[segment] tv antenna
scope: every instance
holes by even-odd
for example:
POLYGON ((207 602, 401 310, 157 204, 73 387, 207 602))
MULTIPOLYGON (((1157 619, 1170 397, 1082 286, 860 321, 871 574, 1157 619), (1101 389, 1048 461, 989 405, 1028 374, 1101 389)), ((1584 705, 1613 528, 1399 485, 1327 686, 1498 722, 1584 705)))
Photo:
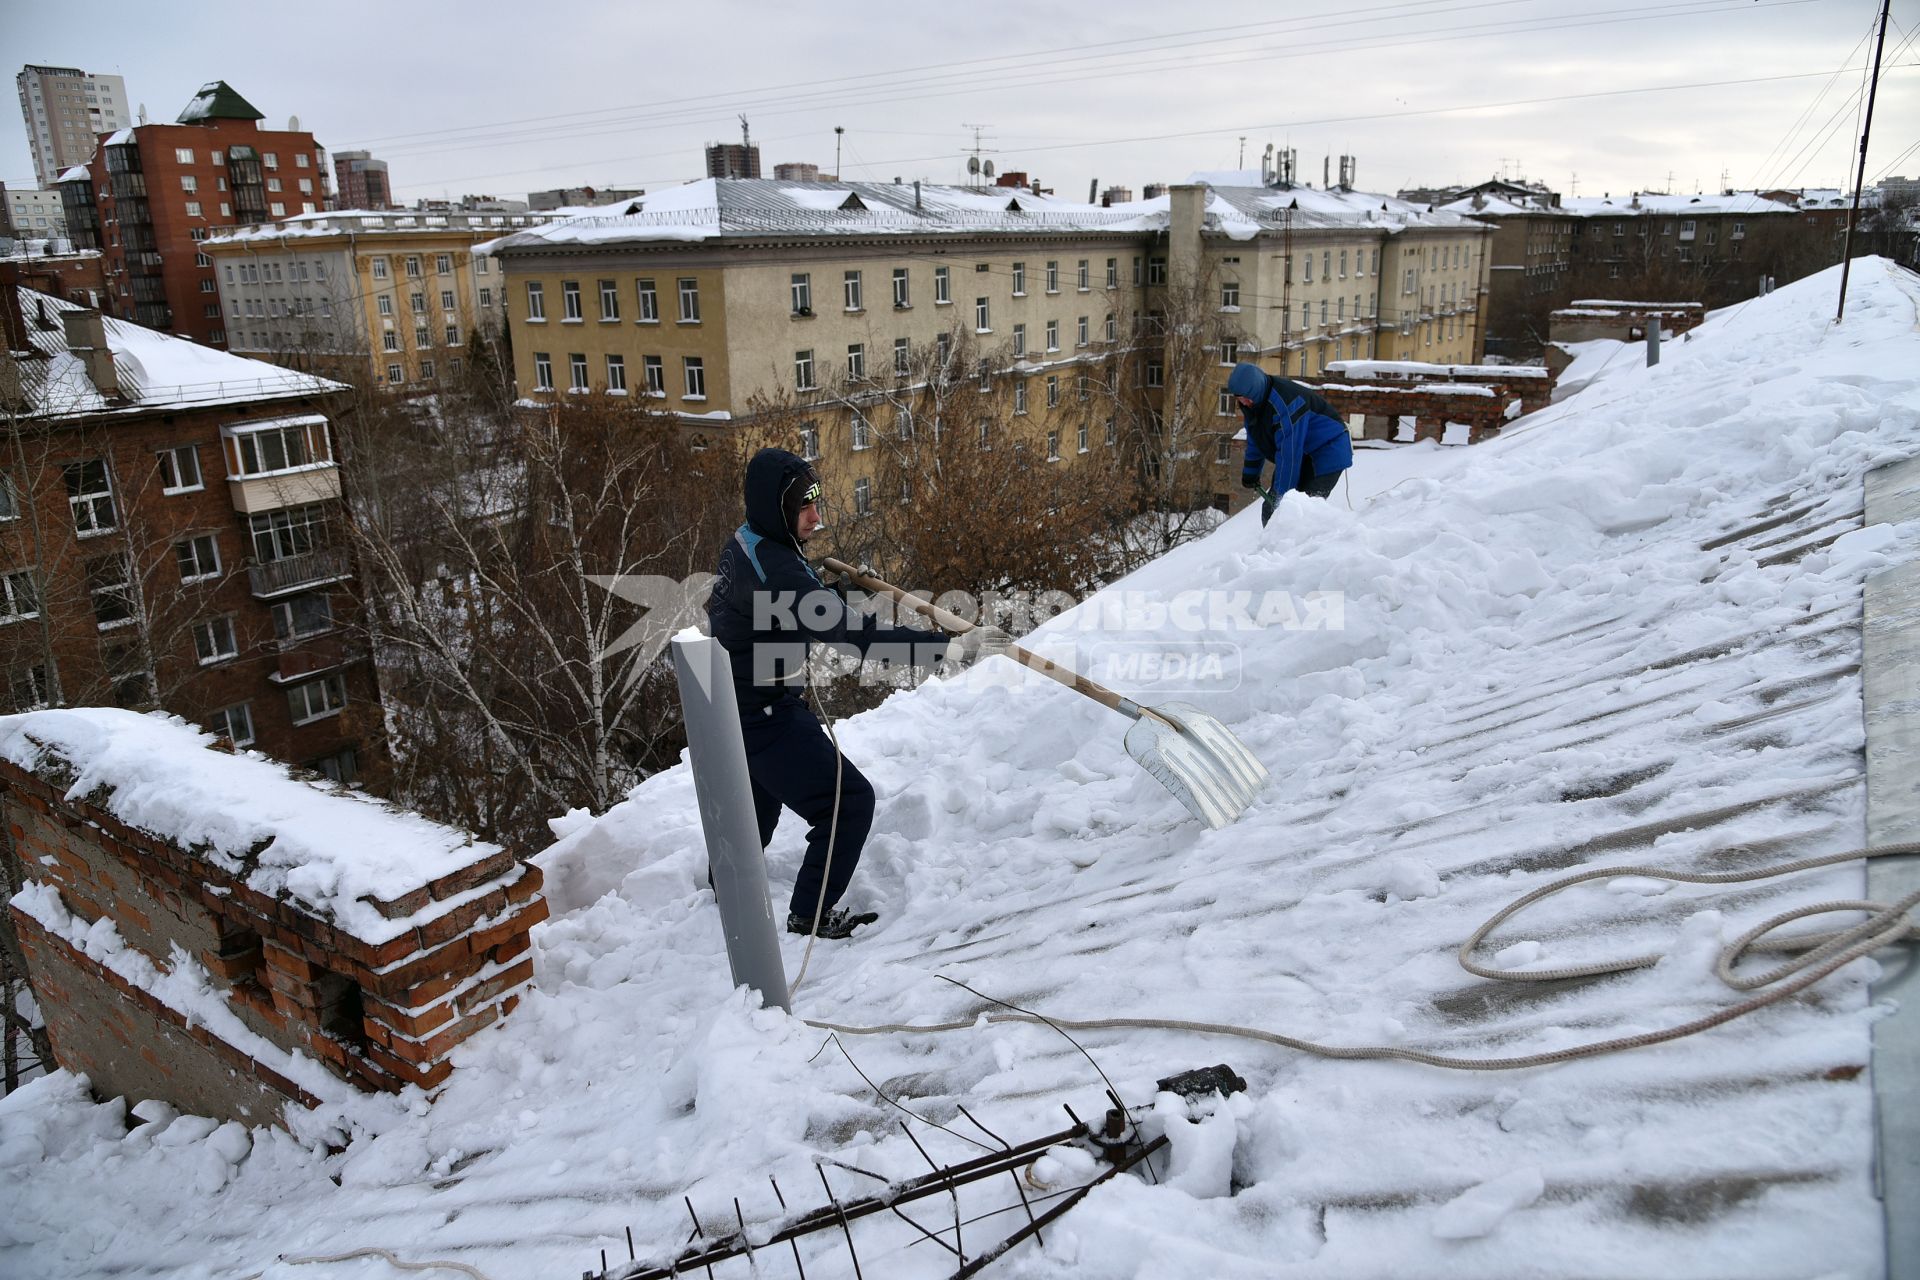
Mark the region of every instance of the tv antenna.
MULTIPOLYGON (((993 175, 992 161, 981 162, 982 151, 992 151, 996 149, 983 147, 982 142, 983 131, 993 126, 986 124, 971 124, 963 123, 961 128, 973 130, 974 139, 967 165, 968 175, 977 180, 983 175, 990 180, 993 175)), ((972 185, 985 185, 977 181, 972 185)))

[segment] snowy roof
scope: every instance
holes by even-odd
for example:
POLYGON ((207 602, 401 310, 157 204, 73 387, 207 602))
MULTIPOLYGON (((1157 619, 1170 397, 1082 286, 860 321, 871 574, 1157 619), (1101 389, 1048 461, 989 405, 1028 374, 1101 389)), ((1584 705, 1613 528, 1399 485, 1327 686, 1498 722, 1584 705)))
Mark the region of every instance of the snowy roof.
POLYGON ((88 180, 90 176, 87 164, 79 164, 71 167, 64 171, 55 182, 60 183, 79 180, 88 180))
POLYGON ((101 144, 102 148, 125 145, 131 142, 134 137, 134 129, 130 127, 123 127, 112 134, 101 144))
POLYGON ((264 118, 263 114, 222 79, 204 85, 176 119, 178 124, 195 124, 216 119, 258 120, 264 118))
POLYGON ((61 299, 19 286, 18 295, 29 341, 43 358, 17 361, 29 415, 54 417, 101 413, 120 413, 253 402, 347 391, 343 384, 220 351, 110 317, 102 318, 121 394, 112 404, 103 398, 88 375, 83 361, 68 349, 61 313, 86 309, 61 299))
MULTIPOLYGON (((1728 887, 1615 875, 1545 900, 1500 927, 1479 955, 1506 969, 1566 965, 1661 952, 1658 964, 1608 977, 1528 984, 1468 977, 1453 953, 1478 925, 1520 895, 1575 871, 1633 864, 1736 871, 1864 845, 1860 604, 1866 576, 1920 552, 1920 529, 1859 525, 1863 473, 1920 450, 1920 291, 1884 262, 1856 261, 1846 326, 1830 322, 1836 268, 1711 317, 1653 368, 1594 352, 1590 386, 1479 446, 1359 449, 1344 502, 1284 501, 1267 527, 1249 509, 1046 625, 1031 643, 1148 702, 1187 700, 1220 717, 1274 772, 1241 822, 1204 832, 1124 753, 1120 717, 996 658, 838 723, 838 741, 878 790, 877 815, 848 901, 883 918, 849 943, 820 942, 794 1004, 799 1016, 850 1025, 959 1023, 954 1032, 841 1035, 748 1004, 728 974, 691 775, 681 766, 651 776, 605 816, 555 819, 562 838, 541 857, 554 919, 533 933, 538 987, 507 1022, 474 1038, 434 1107, 382 1112, 343 1155, 266 1135, 220 1197, 199 1180, 229 1168, 195 1131, 135 1131, 63 1073, 0 1100, 13 1267, 52 1280, 121 1273, 250 1274, 281 1256, 390 1248, 406 1263, 452 1258, 494 1277, 575 1274, 627 1253, 664 1261, 688 1238, 685 1194, 706 1223, 777 1219, 769 1175, 803 1208, 925 1170, 902 1122, 944 1163, 976 1157, 959 1105, 1011 1143, 1102 1113, 1103 1082, 1066 1040, 939 979, 1068 1019, 1159 1018, 1249 1026, 1336 1046, 1382 1045, 1498 1059, 1672 1027, 1737 1005, 1713 972, 1721 944, 1787 907, 1865 896, 1858 862, 1728 887), (1232 659, 1225 679, 1181 690, 1127 654, 1198 654, 1204 641, 1232 659), (951 1129, 929 1131, 877 1097, 886 1097, 951 1129)), ((1457 1073, 1406 1062, 1346 1061, 1169 1026, 1082 1028, 1074 1034, 1130 1103, 1174 1070, 1227 1061, 1251 1088, 1204 1120, 1155 1117, 1174 1145, 1158 1183, 1126 1174, 1102 1186, 1002 1263, 1020 1276, 1779 1276, 1882 1274, 1869 1037, 1889 1004, 1870 999, 1861 960, 1802 995, 1676 1042, 1539 1069, 1457 1073)), ((884 1213, 852 1224, 868 1276, 950 1275, 951 1257, 884 1213)), ((958 1191, 971 1252, 1026 1221, 1003 1177, 958 1191)), ((786 818, 769 847, 770 880, 782 906, 802 853, 805 825, 786 818)), ((844 1248, 818 1239, 808 1276, 850 1276, 844 1248)), ((806 943, 781 935, 789 977, 806 943)))
POLYGON ((1585 218, 1635 216, 1699 217, 1725 215, 1753 215, 1793 213, 1794 207, 1751 193, 1694 195, 1637 194, 1625 197, 1567 197, 1557 206, 1547 207, 1531 203, 1519 203, 1494 197, 1479 199, 1467 197, 1441 207, 1448 212, 1465 215, 1500 216, 1519 214, 1585 218))
MULTIPOLYGON (((121 821, 208 860, 267 896, 291 898, 367 942, 383 943, 422 923, 420 918, 389 919, 365 899, 394 901, 501 850, 458 831, 350 791, 293 779, 286 766, 257 755, 237 755, 209 749, 215 738, 174 717, 103 708, 40 711, 0 717, 0 756, 30 771, 56 760, 73 775, 69 793, 105 808, 121 821)), ((452 906, 452 899, 432 903, 423 913, 435 916, 452 906)))
POLYGON ((333 236, 361 236, 408 233, 463 232, 497 237, 516 228, 542 225, 560 216, 552 212, 526 213, 452 211, 443 213, 403 212, 388 210, 332 210, 295 215, 273 223, 241 225, 222 229, 201 243, 214 246, 333 236))
POLYGON ((1315 228, 1377 228, 1391 232, 1414 228, 1475 229, 1481 225, 1455 212, 1435 210, 1388 195, 1355 190, 1314 188, 1303 186, 1282 189, 1256 186, 1210 187, 1208 207, 1208 228, 1221 230, 1237 239, 1249 238, 1258 231, 1273 231, 1290 224, 1295 230, 1315 228))

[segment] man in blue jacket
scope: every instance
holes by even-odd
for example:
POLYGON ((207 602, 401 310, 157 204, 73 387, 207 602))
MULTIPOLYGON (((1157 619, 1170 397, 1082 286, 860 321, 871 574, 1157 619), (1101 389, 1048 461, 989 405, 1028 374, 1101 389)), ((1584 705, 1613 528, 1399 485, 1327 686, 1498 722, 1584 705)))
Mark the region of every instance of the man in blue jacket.
POLYGON ((1270 520, 1278 498, 1296 490, 1318 498, 1327 498, 1353 460, 1350 431, 1333 409, 1320 395, 1282 376, 1267 374, 1252 363, 1237 363, 1228 380, 1228 390, 1242 410, 1246 431, 1242 486, 1258 490, 1263 467, 1270 462, 1274 465, 1273 496, 1263 501, 1262 524, 1270 520))
POLYGON ((745 478, 745 521, 726 542, 708 604, 710 632, 729 654, 761 842, 770 841, 784 806, 809 822, 807 849, 790 901, 789 932, 815 933, 824 938, 843 938, 878 917, 835 908, 855 870, 874 816, 875 792, 858 768, 843 759, 803 697, 809 644, 825 642, 882 664, 930 667, 942 659, 960 666, 993 653, 1004 653, 1011 640, 998 628, 980 627, 951 642, 938 632, 888 625, 849 606, 842 595, 826 587, 803 556, 802 545, 822 527, 819 479, 807 461, 782 449, 762 449, 749 461, 745 478))

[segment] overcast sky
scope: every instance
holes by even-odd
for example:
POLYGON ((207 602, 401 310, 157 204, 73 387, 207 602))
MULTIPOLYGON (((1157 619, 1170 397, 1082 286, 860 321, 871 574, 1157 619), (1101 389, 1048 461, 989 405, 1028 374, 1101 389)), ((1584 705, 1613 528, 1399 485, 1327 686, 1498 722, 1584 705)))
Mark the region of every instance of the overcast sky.
MULTIPOLYGON (((1298 149, 1302 179, 1319 184, 1325 155, 1355 154, 1360 186, 1377 191, 1525 174, 1567 194, 1769 186, 1840 186, 1849 181, 1876 0, 1365 0, 1227 0, 1183 5, 1137 0, 1068 5, 995 3, 783 4, 706 0, 699 4, 395 0, 286 5, 203 0, 190 6, 103 0, 66 4, 0 0, 11 63, 61 64, 125 76, 131 105, 170 122, 205 81, 224 78, 281 128, 292 114, 329 149, 367 148, 388 161, 398 197, 512 194, 565 185, 660 187, 703 175, 702 144, 739 138, 743 112, 765 160, 834 164, 835 125, 845 126, 842 173, 852 179, 962 181, 974 123, 999 170, 1024 170, 1065 196, 1085 198, 1090 180, 1133 187, 1238 164, 1242 134, 1249 168, 1267 144, 1298 149)), ((1896 0, 1867 171, 1920 174, 1920 66, 1920 40, 1894 55, 1920 24, 1916 0, 1896 0)), ((33 185, 23 122, 10 110, 0 134, 0 172, 10 185, 33 185)))

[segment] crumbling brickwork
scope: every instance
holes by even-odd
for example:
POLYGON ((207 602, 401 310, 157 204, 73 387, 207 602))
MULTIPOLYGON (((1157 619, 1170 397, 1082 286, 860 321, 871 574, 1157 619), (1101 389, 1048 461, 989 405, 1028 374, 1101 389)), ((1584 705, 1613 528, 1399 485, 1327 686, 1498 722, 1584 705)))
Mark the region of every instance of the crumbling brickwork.
MULTIPOLYGON (((491 845, 474 845, 471 863, 424 880, 391 900, 361 897, 372 910, 354 929, 288 894, 269 895, 249 884, 249 867, 125 823, 108 808, 113 796, 99 788, 74 796, 73 774, 54 758, 31 768, 0 759, 0 814, 25 883, 51 886, 74 923, 66 937, 16 899, 10 913, 60 1066, 87 1073, 102 1096, 157 1097, 184 1110, 254 1123, 277 1118, 279 1104, 313 1105, 315 1092, 267 1061, 283 1051, 322 1063, 331 1077, 366 1091, 437 1087, 449 1077, 451 1049, 511 1011, 532 976, 530 928, 548 916, 538 869, 491 845), (205 969, 213 995, 239 1022, 227 1032, 126 976, 112 949, 97 957, 94 936, 73 934, 104 919, 124 946, 165 974, 186 963, 205 969), (366 918, 391 923, 370 930, 366 918)), ((315 792, 314 803, 365 806, 364 799, 315 792)), ((233 758, 202 747, 214 767, 233 758)))

